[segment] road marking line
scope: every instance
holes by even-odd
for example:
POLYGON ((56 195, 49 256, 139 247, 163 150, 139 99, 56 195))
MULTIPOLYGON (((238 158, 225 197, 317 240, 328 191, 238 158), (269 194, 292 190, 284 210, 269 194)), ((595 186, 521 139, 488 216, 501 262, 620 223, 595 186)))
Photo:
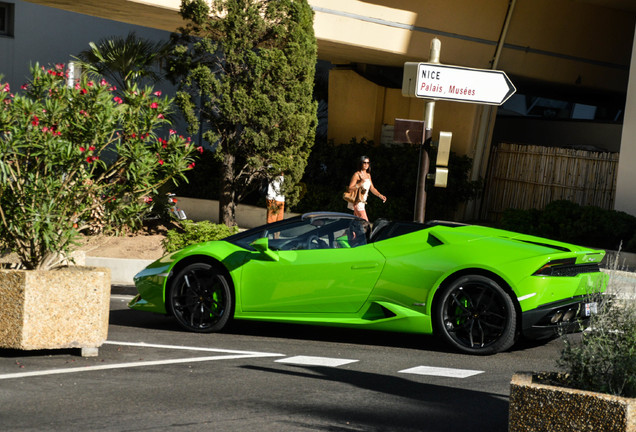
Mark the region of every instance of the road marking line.
POLYGON ((398 373, 405 373, 423 375, 432 376, 436 376, 454 378, 465 378, 479 374, 484 373, 484 371, 472 370, 460 369, 446 368, 423 366, 419 366, 399 371, 398 373))
POLYGON ((106 370, 131 368, 138 367, 167 365, 224 360, 283 356, 283 354, 219 349, 163 345, 155 344, 137 343, 106 341, 104 344, 160 348, 226 353, 228 355, 222 355, 164 360, 134 362, 92 366, 57 369, 38 371, 4 374, 0 375, 0 380, 9 379, 72 373, 106 370))
POLYGON ((319 366, 336 367, 355 362, 360 360, 342 359, 321 357, 305 356, 295 356, 287 358, 276 360, 275 362, 299 365, 310 366, 319 366))
POLYGON ((284 354, 258 352, 250 351, 234 350, 211 348, 202 347, 182 346, 159 344, 155 344, 140 342, 105 341, 104 344, 141 347, 148 348, 158 348, 176 350, 202 351, 205 352, 213 352, 250 355, 261 357, 267 357, 284 356, 284 354))
POLYGON ((128 301, 135 297, 134 296, 126 295, 120 295, 115 294, 111 295, 111 300, 117 300, 128 301))
POLYGON ((80 367, 39 371, 18 373, 0 375, 0 380, 5 379, 20 378, 36 376, 52 375, 103 370, 131 368, 136 367, 164 365, 178 364, 194 362, 200 362, 246 358, 252 358, 257 356, 251 355, 230 355, 226 356, 215 356, 191 358, 153 361, 135 362, 106 365, 80 367))

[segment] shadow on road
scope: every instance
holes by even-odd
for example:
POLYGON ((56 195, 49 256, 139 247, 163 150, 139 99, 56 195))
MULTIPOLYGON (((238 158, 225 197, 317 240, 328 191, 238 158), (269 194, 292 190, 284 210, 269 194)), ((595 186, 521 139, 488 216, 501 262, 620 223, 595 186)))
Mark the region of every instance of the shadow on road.
MULTIPOLYGON (((312 418, 318 416, 332 425, 345 419, 366 431, 427 431, 432 432, 463 431, 507 431, 509 403, 506 397, 483 392, 424 383, 400 377, 336 368, 296 366, 297 370, 285 370, 247 365, 242 368, 275 374, 284 374, 301 378, 330 381, 347 384, 354 388, 352 392, 361 390, 368 391, 371 399, 369 407, 378 406, 372 401, 384 399, 387 405, 380 410, 358 406, 354 409, 348 408, 348 404, 344 403, 340 405, 331 403, 327 406, 321 407, 309 398, 289 400, 283 407, 280 403, 270 406, 273 411, 287 410, 290 414, 309 411, 312 418)), ((297 415, 294 421, 301 430, 303 425, 299 422, 297 415)), ((263 401, 264 406, 268 406, 268 401, 263 401)), ((323 430, 334 431, 332 427, 323 430)))
MULTIPOLYGON (((448 353, 453 352, 452 348, 436 337, 431 335, 387 332, 371 330, 279 323, 263 322, 243 320, 234 320, 222 333, 228 335, 289 339, 390 347, 413 349, 425 349, 429 351, 448 353)), ((163 315, 125 309, 111 311, 109 324, 144 329, 152 329, 173 332, 185 332, 173 318, 163 315)), ((521 351, 542 345, 546 341, 532 341, 521 339, 510 351, 521 351)))

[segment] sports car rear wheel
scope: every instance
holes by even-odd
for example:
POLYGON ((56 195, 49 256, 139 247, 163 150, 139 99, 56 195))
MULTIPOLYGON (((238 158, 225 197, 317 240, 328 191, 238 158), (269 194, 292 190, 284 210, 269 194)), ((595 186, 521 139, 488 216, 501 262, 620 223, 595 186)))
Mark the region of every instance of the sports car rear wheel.
POLYGON ((180 325, 190 331, 206 333, 220 331, 227 323, 232 312, 233 302, 233 296, 229 285, 224 275, 219 273, 212 265, 204 263, 196 263, 189 265, 180 271, 173 280, 169 294, 168 301, 170 309, 180 325))
POLYGON ((444 289, 440 298, 436 305, 434 318, 436 323, 436 329, 444 339, 460 351, 472 354, 491 354, 507 350, 514 344, 516 336, 516 309, 510 296, 497 282, 487 277, 479 275, 468 275, 459 278, 444 289))

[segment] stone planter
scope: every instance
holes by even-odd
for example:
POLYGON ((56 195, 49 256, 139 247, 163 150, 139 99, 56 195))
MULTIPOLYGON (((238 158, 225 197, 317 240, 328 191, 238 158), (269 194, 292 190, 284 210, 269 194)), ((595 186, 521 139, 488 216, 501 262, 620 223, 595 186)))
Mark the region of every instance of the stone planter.
POLYGON ((550 385, 536 383, 533 375, 529 373, 518 373, 513 375, 511 383, 509 426, 509 432, 547 431, 554 432, 569 431, 636 432, 636 398, 628 398, 550 385))
POLYGON ((99 348, 107 338, 110 303, 110 270, 106 268, 71 266, 63 269, 48 271, 26 270, 0 270, 0 347, 4 348, 28 350, 74 348, 81 348, 83 356, 96 356, 99 348))

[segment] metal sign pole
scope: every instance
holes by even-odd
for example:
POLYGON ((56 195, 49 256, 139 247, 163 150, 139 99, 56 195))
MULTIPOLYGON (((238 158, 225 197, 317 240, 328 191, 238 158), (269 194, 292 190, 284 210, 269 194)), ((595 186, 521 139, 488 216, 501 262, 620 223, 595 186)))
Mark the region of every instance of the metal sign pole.
MULTIPOLYGON (((426 103, 425 118, 425 128, 420 149, 420 159, 416 197, 415 212, 415 221, 423 223, 425 218, 426 194, 426 186, 425 184, 429 169, 429 159, 428 150, 431 146, 433 124, 434 120, 435 100, 431 100, 426 103)), ((429 62, 439 64, 441 47, 441 41, 437 38, 431 40, 429 62)))
MULTIPOLYGON (((423 223, 424 221, 426 198, 426 191, 425 182, 428 175, 430 162, 428 153, 425 145, 423 142, 420 146, 420 152, 419 156, 420 160, 418 171, 418 180, 416 194, 415 213, 414 221, 423 223)), ((426 129, 423 138, 425 141, 427 135, 430 135, 426 129)))

